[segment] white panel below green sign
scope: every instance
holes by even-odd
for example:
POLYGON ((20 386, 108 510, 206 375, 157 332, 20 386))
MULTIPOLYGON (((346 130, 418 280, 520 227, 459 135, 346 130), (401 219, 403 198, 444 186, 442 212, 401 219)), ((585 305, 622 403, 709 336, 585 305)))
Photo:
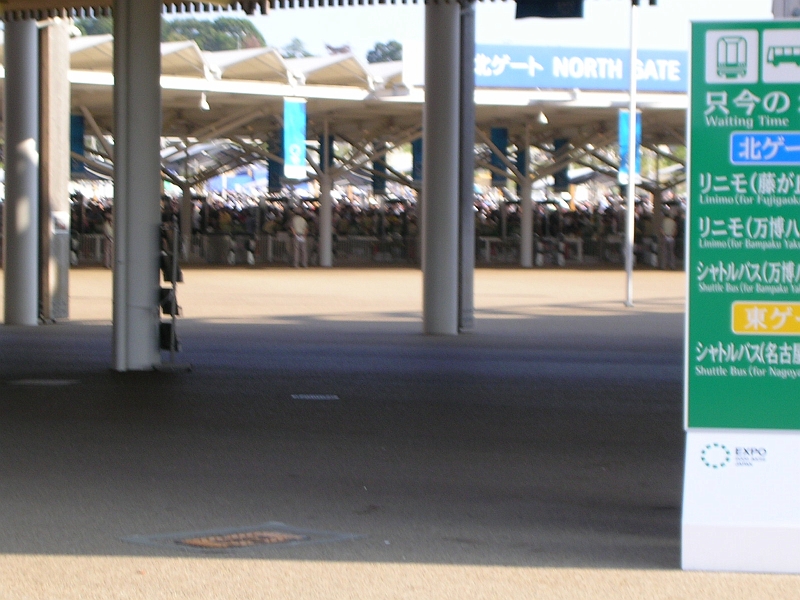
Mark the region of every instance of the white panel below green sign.
POLYGON ((682 568, 689 570, 800 573, 800 460, 800 433, 756 430, 690 429, 687 436, 682 528, 682 568))

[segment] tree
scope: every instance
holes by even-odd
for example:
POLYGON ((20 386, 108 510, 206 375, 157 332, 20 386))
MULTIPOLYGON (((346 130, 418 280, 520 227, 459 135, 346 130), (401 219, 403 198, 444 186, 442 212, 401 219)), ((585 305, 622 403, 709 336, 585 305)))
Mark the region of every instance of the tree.
POLYGON ((239 18, 222 17, 213 21, 198 19, 189 19, 163 20, 161 37, 162 41, 194 40, 203 51, 216 51, 267 46, 264 38, 249 19, 239 18))
MULTIPOLYGON (((202 50, 209 51, 228 50, 267 46, 263 36, 250 20, 243 18, 222 17, 215 20, 189 19, 162 20, 161 29, 161 41, 173 41, 194 40, 202 50)), ((113 33, 113 21, 111 17, 76 19, 75 24, 83 35, 93 35, 113 33)))
POLYGON ((80 31, 82 35, 90 35, 113 34, 113 21, 111 17, 101 17, 97 18, 84 18, 75 20, 75 25, 80 31))
POLYGON ((367 62, 372 63, 398 61, 402 60, 402 44, 393 40, 384 44, 379 42, 375 45, 374 49, 370 50, 367 55, 367 62))
POLYGON ((303 41, 295 37, 289 44, 283 47, 281 53, 284 58, 300 58, 309 57, 313 55, 305 48, 303 41))

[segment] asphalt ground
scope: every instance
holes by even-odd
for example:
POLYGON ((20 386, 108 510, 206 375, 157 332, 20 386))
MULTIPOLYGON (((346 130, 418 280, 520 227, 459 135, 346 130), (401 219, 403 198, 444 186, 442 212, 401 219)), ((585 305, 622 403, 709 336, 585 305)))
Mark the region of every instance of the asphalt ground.
POLYGON ((33 328, 0 326, 0 598, 785 598, 800 596, 800 577, 742 574, 680 572, 680 511, 683 464, 682 393, 684 275, 677 272, 642 271, 634 274, 634 308, 624 307, 625 277, 620 271, 483 269, 476 272, 476 329, 458 337, 421 335, 422 274, 414 269, 233 269, 187 269, 177 294, 184 313, 177 326, 183 349, 168 372, 118 373, 111 371, 111 275, 102 269, 71 271, 71 321, 33 328), (278 542, 244 547, 197 547, 191 544, 233 543, 249 536, 278 542))

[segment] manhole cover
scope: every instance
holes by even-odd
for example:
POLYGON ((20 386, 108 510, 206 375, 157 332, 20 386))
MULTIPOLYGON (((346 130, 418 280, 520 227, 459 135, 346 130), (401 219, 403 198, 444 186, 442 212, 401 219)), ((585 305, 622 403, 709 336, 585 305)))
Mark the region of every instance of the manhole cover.
POLYGON ((254 531, 250 532, 187 538, 176 540, 178 544, 197 548, 220 549, 241 548, 259 545, 276 544, 305 541, 310 539, 306 536, 276 531, 254 531))
POLYGON ((177 548, 199 552, 235 552, 256 551, 260 548, 277 547, 288 547, 300 545, 347 541, 361 538, 363 536, 334 532, 302 529, 278 522, 269 522, 249 527, 148 535, 135 535, 121 538, 126 542, 173 549, 177 548))

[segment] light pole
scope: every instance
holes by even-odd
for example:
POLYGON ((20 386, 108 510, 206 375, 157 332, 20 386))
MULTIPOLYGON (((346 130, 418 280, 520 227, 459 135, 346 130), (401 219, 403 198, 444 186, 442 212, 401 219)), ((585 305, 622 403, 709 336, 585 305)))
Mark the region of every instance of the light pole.
POLYGON ((636 157, 638 153, 636 130, 637 90, 636 69, 637 61, 638 8, 639 0, 632 0, 630 14, 630 74, 628 128, 628 176, 626 222, 625 264, 626 270, 626 297, 625 306, 633 307, 633 281, 635 208, 635 179, 636 157))
MULTIPOLYGON (((633 307, 633 275, 634 253, 635 203, 635 191, 636 159, 638 154, 637 137, 637 84, 636 73, 637 69, 638 11, 640 0, 631 0, 630 23, 630 82, 628 126, 628 175, 626 225, 625 261, 626 273, 626 297, 625 306, 633 307)), ((656 5, 657 0, 648 0, 651 6, 656 5)))

